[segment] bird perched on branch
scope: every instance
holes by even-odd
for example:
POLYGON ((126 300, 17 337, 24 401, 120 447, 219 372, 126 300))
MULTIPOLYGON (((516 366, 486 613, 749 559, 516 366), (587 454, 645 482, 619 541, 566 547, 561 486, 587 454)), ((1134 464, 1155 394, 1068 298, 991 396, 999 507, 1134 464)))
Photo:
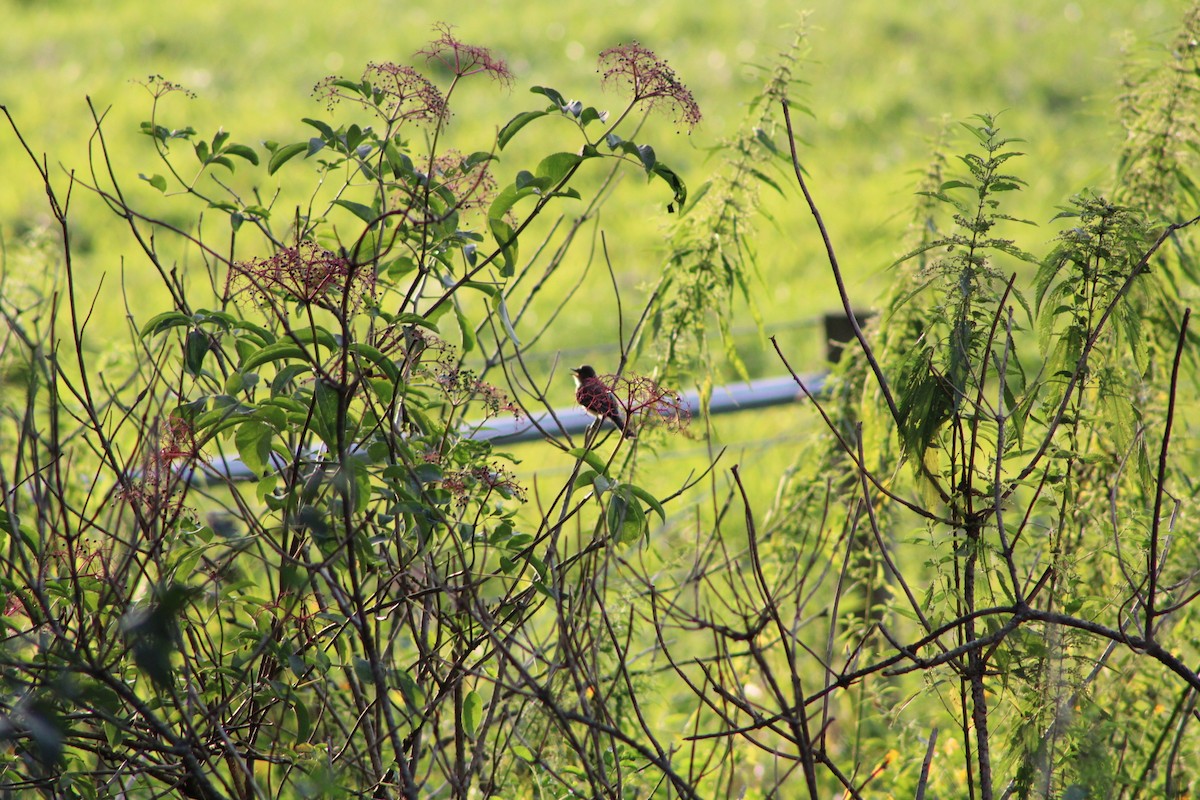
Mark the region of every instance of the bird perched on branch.
POLYGON ((608 419, 613 422, 626 438, 637 438, 632 426, 627 424, 627 420, 617 399, 610 387, 598 377, 596 371, 590 366, 584 365, 571 370, 577 387, 575 394, 576 401, 592 416, 600 420, 608 419))

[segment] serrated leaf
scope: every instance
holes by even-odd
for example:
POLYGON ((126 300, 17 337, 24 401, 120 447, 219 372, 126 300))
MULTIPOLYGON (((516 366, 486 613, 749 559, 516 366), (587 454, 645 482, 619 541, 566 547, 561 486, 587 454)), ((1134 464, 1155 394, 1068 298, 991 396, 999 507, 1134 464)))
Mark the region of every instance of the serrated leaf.
POLYGON ((939 191, 944 191, 950 189, 960 188, 975 189, 975 185, 965 181, 955 179, 946 181, 940 184, 939 191))

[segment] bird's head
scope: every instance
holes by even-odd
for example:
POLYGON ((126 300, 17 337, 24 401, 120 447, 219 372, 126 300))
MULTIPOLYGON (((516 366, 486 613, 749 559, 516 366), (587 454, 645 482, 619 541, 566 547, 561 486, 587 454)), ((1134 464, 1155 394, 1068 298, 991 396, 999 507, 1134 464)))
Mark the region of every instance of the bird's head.
POLYGON ((595 378, 597 374, 592 366, 584 365, 571 369, 571 371, 577 384, 578 384, 587 379, 595 378))

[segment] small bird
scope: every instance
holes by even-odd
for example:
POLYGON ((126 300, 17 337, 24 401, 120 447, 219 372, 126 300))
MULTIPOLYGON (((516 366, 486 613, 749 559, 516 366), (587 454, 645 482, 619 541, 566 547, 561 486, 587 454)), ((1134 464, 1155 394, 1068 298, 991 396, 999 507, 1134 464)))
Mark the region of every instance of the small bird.
POLYGON ((622 430, 625 438, 636 438, 636 434, 632 427, 627 425, 619 403, 612 391, 598 376, 592 366, 584 365, 571 370, 577 387, 575 394, 576 401, 592 416, 600 420, 608 419, 614 423, 618 429, 622 430))

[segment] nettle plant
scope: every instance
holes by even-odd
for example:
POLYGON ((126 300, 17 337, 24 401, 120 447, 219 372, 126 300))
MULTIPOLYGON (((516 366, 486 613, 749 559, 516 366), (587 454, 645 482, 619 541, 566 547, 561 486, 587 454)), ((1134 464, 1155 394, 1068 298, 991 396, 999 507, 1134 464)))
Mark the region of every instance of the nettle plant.
MULTIPOLYGON (((612 114, 536 86, 547 105, 514 116, 488 148, 466 154, 444 147, 453 95, 463 80, 483 78, 507 88, 514 80, 505 63, 444 27, 416 59, 449 80, 441 87, 410 65, 370 63, 359 78, 326 77, 314 90, 332 113, 299 142, 255 147, 165 123, 167 100, 187 90, 152 77, 153 118, 142 125, 162 165, 141 179, 176 203, 197 202, 194 228, 171 224, 135 207, 121 188, 97 117, 91 189, 128 223, 172 305, 153 317, 131 302, 135 353, 98 372, 86 346, 87 314, 68 285, 64 343, 50 303, 3 309, 27 388, 22 411, 6 411, 6 427, 20 444, 0 474, 6 637, 0 653, 4 788, 79 797, 456 796, 543 784, 590 797, 622 784, 674 780, 664 748, 626 742, 620 725, 583 712, 578 691, 590 679, 555 656, 555 619, 566 620, 596 553, 643 538, 659 501, 627 481, 591 446, 611 433, 594 427, 579 447, 558 429, 544 429, 549 443, 576 455, 576 468, 553 499, 542 498, 533 522, 519 514, 528 490, 515 478, 510 458, 473 433, 488 419, 549 406, 538 391, 504 391, 486 379, 488 371, 522 372, 513 289, 538 261, 520 256, 522 238, 546 207, 574 199, 591 215, 610 193, 608 180, 587 200, 574 185, 583 168, 635 169, 665 186, 672 208, 687 200, 683 180, 629 133, 643 111, 663 107, 689 130, 701 118, 697 105, 670 67, 637 43, 606 50, 599 59, 603 81, 625 93, 624 107, 612 114), (499 185, 497 155, 529 124, 563 122, 573 143, 499 185), (563 535, 597 504, 602 508, 590 535, 563 535), (160 239, 179 240, 189 270, 171 264, 160 239), (279 174, 280 193, 265 198, 257 184, 279 174), (308 199, 293 206, 280 199, 299 185, 308 199)), ((636 427, 676 429, 687 421, 678 395, 639 375, 610 380, 636 427)), ((66 280, 74 280, 67 207, 39 165, 62 236, 66 280)), ((546 271, 561 266, 568 237, 546 271)))

